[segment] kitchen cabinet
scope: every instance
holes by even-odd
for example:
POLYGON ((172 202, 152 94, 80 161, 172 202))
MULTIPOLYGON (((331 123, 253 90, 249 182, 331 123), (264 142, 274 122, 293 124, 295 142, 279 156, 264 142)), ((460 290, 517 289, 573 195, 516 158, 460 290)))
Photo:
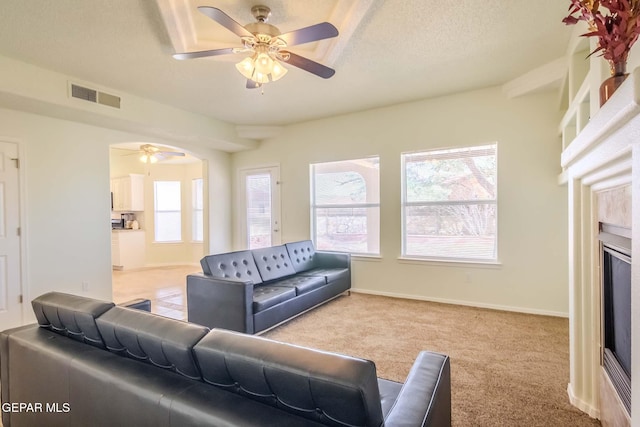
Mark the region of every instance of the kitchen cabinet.
POLYGON ((111 190, 113 198, 113 211, 120 212, 129 212, 144 211, 144 175, 140 174, 130 174, 126 176, 113 178, 111 180, 111 190))
POLYGON ((122 230, 112 230, 112 265, 114 270, 127 270, 145 267, 145 234, 144 230, 136 230, 124 229, 122 230))

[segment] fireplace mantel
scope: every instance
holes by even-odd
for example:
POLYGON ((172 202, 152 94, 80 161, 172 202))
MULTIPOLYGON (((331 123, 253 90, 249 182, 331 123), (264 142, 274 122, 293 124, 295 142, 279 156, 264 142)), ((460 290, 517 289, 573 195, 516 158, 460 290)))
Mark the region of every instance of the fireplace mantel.
POLYGON ((561 156, 561 165, 564 171, 561 177, 562 183, 571 178, 576 179, 584 179, 589 176, 588 182, 604 185, 600 182, 611 176, 627 175, 627 182, 631 182, 631 150, 634 143, 640 142, 640 68, 637 68, 589 121, 589 122, 564 151, 561 156), (597 171, 601 173, 594 176, 597 171))
MULTIPOLYGON (((596 193, 630 184, 632 188, 632 258, 640 261, 640 68, 636 68, 608 101, 590 119, 588 123, 562 153, 561 158, 562 173, 559 178, 559 183, 568 185, 569 209, 569 250, 570 380, 568 392, 571 403, 594 417, 600 418, 599 384, 600 380, 600 312, 598 220, 596 193)), ((632 265, 632 352, 632 372, 637 372, 632 381, 632 414, 636 413, 636 423, 640 423, 640 269, 637 262, 632 265)))

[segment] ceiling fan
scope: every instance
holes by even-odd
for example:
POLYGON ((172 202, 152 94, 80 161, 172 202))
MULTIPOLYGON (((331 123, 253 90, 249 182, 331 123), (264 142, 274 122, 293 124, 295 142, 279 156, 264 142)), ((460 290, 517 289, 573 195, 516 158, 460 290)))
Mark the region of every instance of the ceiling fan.
POLYGON ((184 157, 185 153, 181 152, 171 151, 164 151, 154 145, 148 144, 141 145, 139 150, 140 156, 140 161, 147 163, 156 163, 156 162, 168 159, 170 157, 184 157))
POLYGON ((243 47, 227 48, 174 54, 173 57, 180 60, 239 53, 252 53, 235 66, 247 80, 246 88, 257 88, 268 82, 278 80, 289 71, 281 64, 289 64, 326 79, 331 77, 335 74, 335 70, 309 59, 288 51, 288 47, 330 38, 338 36, 338 30, 330 23, 324 22, 282 34, 278 28, 266 22, 271 14, 270 8, 262 5, 253 6, 251 11, 257 22, 243 26, 219 9, 214 7, 204 6, 199 6, 198 10, 204 14, 240 37, 243 47))

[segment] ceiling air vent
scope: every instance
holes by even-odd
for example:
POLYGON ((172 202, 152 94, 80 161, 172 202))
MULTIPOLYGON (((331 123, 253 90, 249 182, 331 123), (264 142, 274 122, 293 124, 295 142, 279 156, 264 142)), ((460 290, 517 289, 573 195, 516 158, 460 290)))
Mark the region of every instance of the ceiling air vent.
POLYGON ((98 91, 94 89, 88 88, 74 84, 71 84, 71 97, 116 108, 120 109, 121 98, 115 95, 110 94, 98 91))
POLYGON ((98 92, 98 103, 104 105, 120 109, 120 101, 121 101, 120 97, 102 92, 98 92))
POLYGON ((92 102, 97 102, 97 91, 92 89, 91 89, 73 84, 71 86, 71 95, 72 97, 92 102))

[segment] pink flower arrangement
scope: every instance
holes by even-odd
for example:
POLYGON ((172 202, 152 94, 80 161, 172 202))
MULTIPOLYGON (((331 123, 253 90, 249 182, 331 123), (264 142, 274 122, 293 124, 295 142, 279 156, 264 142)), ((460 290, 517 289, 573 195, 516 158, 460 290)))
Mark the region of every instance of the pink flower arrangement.
POLYGON ((570 0, 569 15, 561 21, 568 25, 573 25, 580 21, 586 21, 589 25, 590 32, 581 35, 585 37, 598 36, 598 47, 590 55, 597 53, 605 59, 609 61, 612 67, 618 63, 626 63, 629 50, 637 39, 640 33, 640 0, 570 0), (608 8, 609 14, 603 15, 600 7, 608 8))

